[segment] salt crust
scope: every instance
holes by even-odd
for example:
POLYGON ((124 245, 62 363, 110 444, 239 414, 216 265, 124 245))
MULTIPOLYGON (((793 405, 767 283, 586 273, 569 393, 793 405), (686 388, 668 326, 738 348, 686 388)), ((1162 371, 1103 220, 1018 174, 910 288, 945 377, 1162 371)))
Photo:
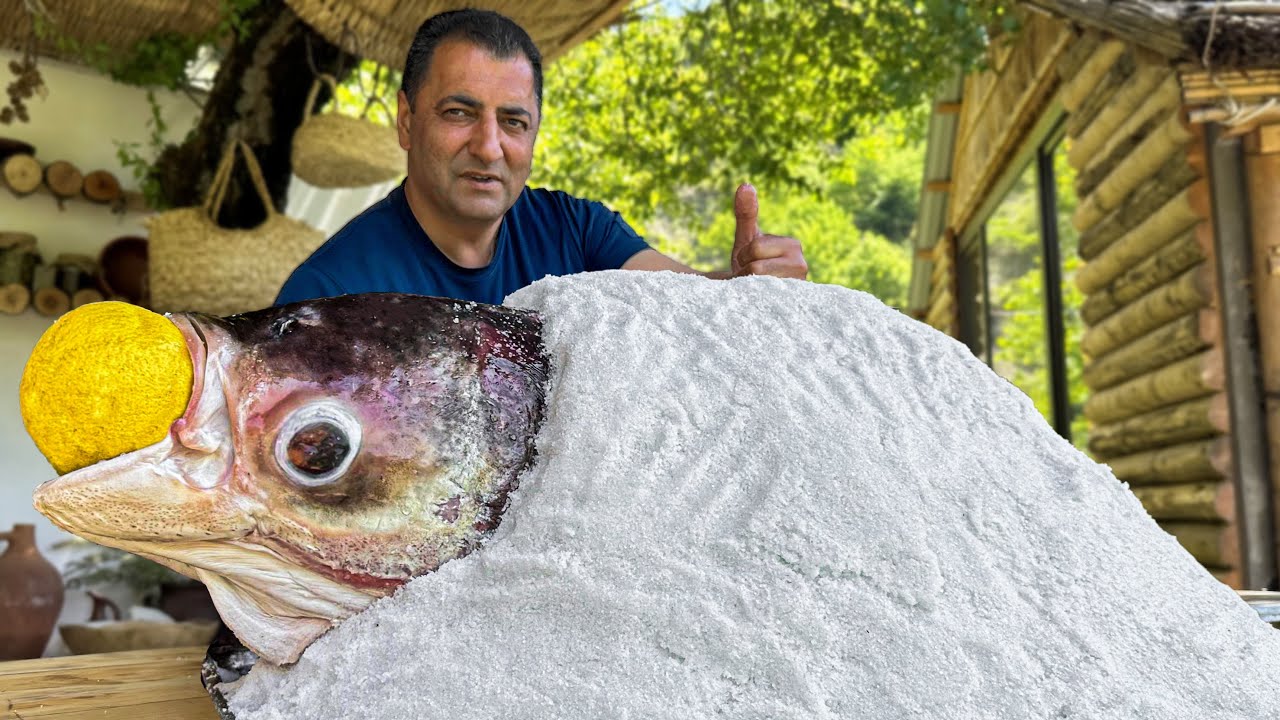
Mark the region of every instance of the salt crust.
POLYGON ((480 551, 412 583, 320 639, 291 670, 258 666, 230 700, 239 720, 319 718, 645 718, 1089 718, 1272 718, 1280 716, 1280 637, 1156 526, 1124 485, 1054 434, 1027 399, 953 340, 861 293, 837 287, 763 278, 715 281, 669 273, 616 272, 544 280, 515 294, 507 303, 541 311, 556 372, 537 463, 525 476, 498 532, 480 551))

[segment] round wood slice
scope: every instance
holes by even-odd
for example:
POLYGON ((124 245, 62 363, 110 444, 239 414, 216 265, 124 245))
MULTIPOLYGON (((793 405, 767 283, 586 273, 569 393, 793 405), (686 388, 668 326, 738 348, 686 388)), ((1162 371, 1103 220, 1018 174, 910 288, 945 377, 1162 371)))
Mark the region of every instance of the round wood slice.
POLYGON ((0 160, 15 154, 20 154, 35 155, 35 147, 23 141, 11 138, 0 138, 0 160))
POLYGON ((113 174, 104 170, 96 170, 85 175, 82 192, 87 199, 93 202, 104 204, 114 203, 121 197, 122 191, 120 184, 113 174))
POLYGON ((46 185, 55 196, 62 198, 69 198, 81 194, 84 184, 84 179, 79 169, 69 162, 65 161, 55 161, 44 168, 44 180, 46 185))
POLYGON ((0 232, 0 250, 5 250, 14 249, 34 252, 36 249, 36 236, 28 233, 18 232, 0 232))
POLYGON ((6 184, 16 195, 27 195, 36 190, 40 185, 42 178, 42 170, 39 163, 33 156, 26 154, 15 154, 4 160, 2 171, 3 177, 6 184))
POLYGON ((103 294, 94 288, 82 288, 75 293, 71 299, 71 304, 73 308, 78 308, 89 303, 100 302, 104 300, 103 294))
POLYGON ((30 303, 31 297, 31 292, 27 285, 12 283, 0 287, 0 312, 11 315, 19 314, 26 310, 30 303))
POLYGON ((57 287, 44 287, 34 292, 33 302, 35 309, 41 314, 47 316, 57 316, 69 311, 71 304, 71 299, 67 294, 57 287))

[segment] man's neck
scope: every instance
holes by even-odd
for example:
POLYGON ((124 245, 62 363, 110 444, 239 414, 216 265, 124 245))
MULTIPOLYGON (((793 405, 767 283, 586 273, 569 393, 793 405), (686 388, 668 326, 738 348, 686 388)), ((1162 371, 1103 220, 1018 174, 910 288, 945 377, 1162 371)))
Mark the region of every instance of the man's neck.
POLYGON ((498 232, 503 219, 476 221, 445 217, 429 202, 406 182, 405 196, 411 211, 419 225, 432 243, 453 263, 464 268, 484 268, 491 262, 495 251, 498 232))

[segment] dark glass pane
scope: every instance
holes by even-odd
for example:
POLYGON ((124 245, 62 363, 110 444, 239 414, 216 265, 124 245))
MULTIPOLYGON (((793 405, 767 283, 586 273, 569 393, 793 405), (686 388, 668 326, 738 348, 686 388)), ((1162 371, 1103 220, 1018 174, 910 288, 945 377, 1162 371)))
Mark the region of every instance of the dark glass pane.
POLYGON ((1078 202, 1074 187, 1076 172, 1067 161, 1067 141, 1058 144, 1052 153, 1057 210, 1057 231, 1061 262, 1063 323, 1065 334, 1064 345, 1071 424, 1071 438, 1074 445, 1083 450, 1087 447, 1088 425, 1081 410, 1088 393, 1083 381, 1083 358, 1080 347, 1084 326, 1080 313, 1085 297, 1076 285, 1075 276, 1083 262, 1078 254, 1078 234, 1071 221, 1078 202))
POLYGON ((985 362, 990 362, 988 343, 987 325, 988 309, 986 303, 986 273, 983 256, 984 247, 982 235, 980 234, 961 243, 958 250, 957 279, 959 330, 959 339, 967 345, 974 354, 985 362))
POLYGON ((987 243, 987 276, 989 291, 991 333, 993 340, 991 363, 993 369, 1027 394, 1047 421, 1052 422, 1052 413, 1044 298, 1039 210, 1036 189, 1036 166, 1030 163, 1019 175, 1017 180, 986 223, 987 243))

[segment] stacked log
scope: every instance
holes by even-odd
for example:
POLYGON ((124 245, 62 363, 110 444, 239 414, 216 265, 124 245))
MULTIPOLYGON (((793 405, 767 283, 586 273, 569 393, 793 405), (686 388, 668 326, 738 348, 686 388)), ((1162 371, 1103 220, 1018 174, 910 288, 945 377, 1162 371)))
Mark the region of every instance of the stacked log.
POLYGON ((0 313, 15 315, 21 313, 29 306, 31 298, 30 285, 33 272, 38 260, 35 237, 24 233, 0 233, 0 313))
POLYGON ((1075 185, 1080 200, 1071 221, 1080 234, 1078 248, 1084 262, 1075 279, 1086 298, 1080 312, 1087 326, 1080 343, 1085 358, 1084 381, 1091 392, 1082 409, 1091 426, 1089 451, 1131 487, 1148 512, 1212 571, 1231 582, 1240 579, 1239 527, 1236 521, 1232 450, 1209 196, 1202 143, 1185 117, 1178 76, 1165 62, 1126 45, 1087 62, 1090 73, 1069 78, 1068 162, 1077 171, 1075 185))
POLYGON ((958 330, 958 321, 956 297, 956 247, 953 233, 948 230, 929 252, 929 258, 932 263, 931 284, 931 291, 925 318, 926 323, 943 332, 954 336, 958 330))

